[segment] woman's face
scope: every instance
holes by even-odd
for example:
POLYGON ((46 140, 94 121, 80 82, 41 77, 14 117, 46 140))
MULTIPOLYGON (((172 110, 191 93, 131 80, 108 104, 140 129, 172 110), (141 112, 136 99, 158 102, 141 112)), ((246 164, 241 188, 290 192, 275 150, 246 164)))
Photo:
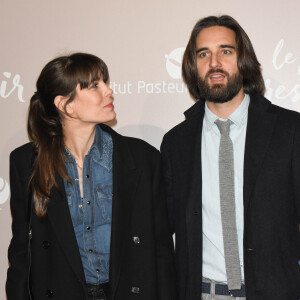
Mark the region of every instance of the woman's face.
POLYGON ((85 123, 94 124, 102 123, 110 121, 116 118, 116 114, 114 110, 113 99, 112 95, 113 93, 112 89, 101 79, 95 82, 91 83, 89 87, 81 90, 79 85, 77 85, 76 90, 76 95, 73 101, 67 105, 66 109, 70 116, 78 121, 85 123))

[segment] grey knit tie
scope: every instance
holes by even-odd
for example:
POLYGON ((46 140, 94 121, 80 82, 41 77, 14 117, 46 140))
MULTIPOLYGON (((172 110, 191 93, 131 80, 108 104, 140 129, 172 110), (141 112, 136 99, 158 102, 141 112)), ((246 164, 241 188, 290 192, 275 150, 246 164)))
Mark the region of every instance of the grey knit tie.
POLYGON ((222 225, 224 246, 224 250, 226 270, 228 285, 229 290, 241 289, 241 273, 239 257, 236 221, 235 197, 234 186, 234 169, 233 146, 232 142, 229 136, 230 126, 233 122, 229 119, 225 121, 216 120, 215 123, 219 129, 221 135, 219 151, 219 173, 220 195, 220 201, 222 225))

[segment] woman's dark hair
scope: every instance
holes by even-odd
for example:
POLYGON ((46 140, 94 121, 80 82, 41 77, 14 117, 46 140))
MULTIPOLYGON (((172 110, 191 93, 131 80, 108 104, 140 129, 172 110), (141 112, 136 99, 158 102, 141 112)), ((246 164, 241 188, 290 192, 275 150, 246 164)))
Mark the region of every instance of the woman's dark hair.
POLYGON ((41 72, 36 84, 37 92, 35 92, 30 101, 28 116, 27 128, 29 139, 33 142, 37 155, 34 163, 30 181, 33 187, 34 205, 36 213, 39 217, 44 217, 46 213, 50 195, 50 191, 53 186, 59 187, 56 180, 56 173, 64 179, 71 183, 64 162, 65 157, 64 144, 64 140, 61 121, 61 116, 54 103, 55 96, 60 96, 69 97, 63 108, 66 114, 66 106, 76 97, 76 88, 79 84, 80 89, 88 88, 90 84, 101 79, 106 82, 109 77, 107 66, 101 59, 93 55, 84 53, 75 53, 68 56, 64 56, 58 57, 48 63, 41 72))
POLYGON ((182 74, 184 82, 186 83, 190 93, 195 99, 201 99, 201 92, 198 87, 198 75, 196 59, 196 39, 201 30, 214 26, 221 26, 226 27, 234 31, 236 36, 238 69, 243 78, 243 88, 246 93, 258 93, 264 95, 265 87, 261 71, 260 65, 255 54, 253 47, 249 38, 246 33, 236 20, 231 17, 226 15, 219 16, 221 17, 211 16, 199 20, 196 24, 193 29, 188 43, 183 57, 182 68, 182 74))

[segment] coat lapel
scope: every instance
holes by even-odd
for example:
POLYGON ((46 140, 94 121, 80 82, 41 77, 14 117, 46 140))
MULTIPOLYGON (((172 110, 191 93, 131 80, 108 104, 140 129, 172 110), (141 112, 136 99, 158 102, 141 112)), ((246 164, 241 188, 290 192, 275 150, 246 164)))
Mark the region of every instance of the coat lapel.
POLYGON ((247 211, 251 197, 251 194, 253 190, 269 146, 274 128, 275 127, 276 115, 268 111, 271 103, 263 97, 259 95, 253 95, 250 99, 250 103, 248 113, 248 118, 246 138, 244 162, 244 188, 243 192, 244 200, 244 214, 247 215, 247 211))
POLYGON ((202 174, 201 151, 201 142, 203 122, 204 112, 204 102, 200 100, 186 113, 187 118, 185 136, 183 140, 183 144, 186 151, 184 152, 187 157, 189 157, 188 163, 185 167, 187 168, 189 174, 185 177, 190 181, 186 186, 188 187, 187 193, 186 214, 186 230, 188 247, 189 263, 189 287, 198 287, 197 292, 189 290, 187 292, 187 297, 193 299, 196 297, 201 297, 201 284, 199 285, 202 281, 202 262, 201 258, 202 248, 202 186, 202 174))
POLYGON ((85 278, 80 255, 73 226, 72 221, 67 202, 63 180, 58 176, 56 178, 59 188, 52 188, 50 197, 51 201, 48 208, 48 217, 50 221, 58 241, 59 242, 67 260, 75 273, 82 283, 85 283, 85 278))
MULTIPOLYGON (((190 182, 188 186, 189 186, 187 193, 186 215, 187 225, 188 232, 192 232, 188 229, 194 219, 192 216, 196 211, 201 215, 202 207, 202 174, 201 151, 201 142, 203 119, 204 113, 204 109, 202 109, 197 116, 193 117, 191 120, 187 121, 188 131, 186 134, 186 138, 183 146, 187 149, 185 154, 189 157, 188 164, 186 167, 189 173, 191 173, 187 177, 190 182)), ((193 227, 189 228, 192 229, 193 227)))
POLYGON ((119 279, 122 261, 122 250, 124 242, 124 237, 127 236, 126 231, 129 227, 132 209, 135 197, 134 197, 136 189, 141 172, 136 166, 127 142, 125 142, 123 137, 118 134, 108 127, 101 125, 102 128, 110 133, 113 139, 113 199, 112 218, 111 237, 110 270, 110 291, 111 299, 114 299, 119 279))

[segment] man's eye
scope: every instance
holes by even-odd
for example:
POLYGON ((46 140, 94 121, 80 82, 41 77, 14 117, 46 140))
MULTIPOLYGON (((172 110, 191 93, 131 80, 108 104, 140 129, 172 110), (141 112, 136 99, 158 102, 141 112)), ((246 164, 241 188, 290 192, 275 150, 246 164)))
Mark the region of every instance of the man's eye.
POLYGON ((199 57, 203 58, 204 57, 205 57, 209 54, 207 52, 203 52, 199 54, 199 57))
POLYGON ((226 54, 230 54, 232 52, 229 50, 223 50, 223 53, 226 54))

